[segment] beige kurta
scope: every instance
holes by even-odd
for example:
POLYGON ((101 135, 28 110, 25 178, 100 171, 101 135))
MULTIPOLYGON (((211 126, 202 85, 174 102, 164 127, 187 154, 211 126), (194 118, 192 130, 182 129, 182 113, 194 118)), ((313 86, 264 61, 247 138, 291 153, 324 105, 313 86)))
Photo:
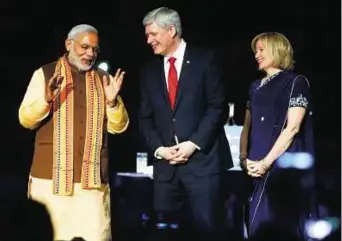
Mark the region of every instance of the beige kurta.
MULTIPOLYGON (((72 195, 66 196, 59 196, 53 195, 53 186, 52 182, 53 172, 53 120, 51 112, 51 107, 45 100, 45 86, 47 82, 53 74, 56 64, 56 62, 44 66, 35 71, 26 92, 23 100, 19 109, 19 118, 20 122, 25 128, 37 130, 35 142, 35 149, 30 174, 29 192, 30 197, 46 205, 51 214, 54 225, 55 235, 55 240, 71 240, 73 235, 82 237, 88 241, 103 241, 109 239, 108 229, 110 225, 109 201, 108 166, 107 131, 113 134, 122 132, 126 130, 129 123, 127 112, 120 97, 118 97, 118 104, 115 108, 105 107, 106 113, 105 123, 103 132, 104 136, 101 151, 101 178, 102 184, 100 188, 96 189, 82 189, 81 186, 83 154, 85 149, 85 141, 87 114, 85 75, 74 68, 71 68, 74 82, 73 90, 74 100, 73 117, 72 115, 73 125, 73 191, 72 195), (65 225, 68 222, 71 226, 65 225)), ((106 74, 104 71, 96 70, 100 77, 106 74)))

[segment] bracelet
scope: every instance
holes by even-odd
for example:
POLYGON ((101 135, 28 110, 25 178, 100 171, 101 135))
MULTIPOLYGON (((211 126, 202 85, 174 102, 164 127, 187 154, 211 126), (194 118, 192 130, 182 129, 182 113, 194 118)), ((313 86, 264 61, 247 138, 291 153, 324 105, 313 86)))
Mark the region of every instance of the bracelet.
POLYGON ((246 153, 240 153, 239 157, 240 161, 242 159, 246 159, 246 158, 248 154, 246 153))
POLYGON ((116 102, 117 103, 115 99, 112 101, 108 101, 107 99, 106 104, 111 108, 112 108, 116 106, 116 102))
POLYGON ((244 159, 240 159, 239 164, 242 169, 246 170, 247 166, 246 168, 247 163, 246 162, 246 158, 244 159))

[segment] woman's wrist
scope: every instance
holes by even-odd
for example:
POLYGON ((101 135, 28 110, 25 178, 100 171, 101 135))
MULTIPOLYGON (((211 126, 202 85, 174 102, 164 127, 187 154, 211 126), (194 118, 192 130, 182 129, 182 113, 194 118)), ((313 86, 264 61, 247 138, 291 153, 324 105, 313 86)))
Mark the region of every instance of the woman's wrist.
POLYGON ((246 159, 248 154, 245 152, 241 152, 239 155, 239 159, 242 160, 246 159))
POLYGON ((264 170, 265 172, 269 170, 271 166, 271 165, 265 158, 260 161, 261 166, 264 170))

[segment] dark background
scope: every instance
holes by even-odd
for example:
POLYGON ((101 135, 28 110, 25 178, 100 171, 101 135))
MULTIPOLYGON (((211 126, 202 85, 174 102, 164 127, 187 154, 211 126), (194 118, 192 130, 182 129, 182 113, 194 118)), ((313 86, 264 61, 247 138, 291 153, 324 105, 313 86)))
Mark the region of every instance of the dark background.
POLYGON ((127 72, 123 88, 121 93, 131 118, 131 124, 127 132, 112 138, 112 171, 134 171, 136 152, 145 150, 137 132, 136 114, 138 103, 138 79, 140 68, 145 61, 152 56, 152 52, 146 44, 142 19, 145 13, 153 8, 166 5, 177 10, 182 18, 184 38, 187 42, 210 47, 217 51, 223 61, 229 85, 229 99, 236 104, 235 122, 239 125, 243 124, 244 104, 249 84, 259 76, 253 54, 250 47, 250 42, 255 35, 264 31, 276 31, 285 34, 291 42, 295 51, 296 66, 295 71, 306 76, 311 83, 315 110, 315 129, 318 178, 322 197, 327 195, 340 201, 340 150, 341 116, 340 96, 341 66, 340 62, 341 44, 340 5, 339 1, 314 0, 310 1, 295 0, 281 1, 228 1, 222 0, 200 1, 185 1, 130 0, 108 1, 98 0, 89 2, 79 1, 1 1, 0 8, 1 12, 0 17, 1 45, 0 63, 2 68, 1 84, 2 113, 1 117, 3 137, 1 171, 2 176, 26 184, 32 153, 32 132, 24 129, 19 125, 17 115, 18 109, 33 72, 42 65, 54 61, 64 53, 64 41, 69 30, 74 26, 81 23, 91 24, 99 30, 101 40, 99 61, 107 61, 110 65, 109 73, 114 73, 117 67, 121 67, 127 72))

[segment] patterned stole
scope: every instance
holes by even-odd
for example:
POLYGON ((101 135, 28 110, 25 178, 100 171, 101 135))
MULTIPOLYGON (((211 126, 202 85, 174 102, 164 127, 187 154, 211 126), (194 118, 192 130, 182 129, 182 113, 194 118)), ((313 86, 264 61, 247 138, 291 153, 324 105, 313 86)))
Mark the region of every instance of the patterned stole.
MULTIPOLYGON (((57 61, 56 70, 63 79, 60 90, 53 104, 53 120, 54 126, 53 149, 53 194, 60 195, 64 196, 73 194, 73 128, 74 103, 73 80, 69 63, 68 63, 65 55, 57 61)), ((86 135, 83 158, 82 169, 82 188, 87 189, 100 188, 101 184, 100 170, 100 164, 103 130, 103 126, 105 115, 105 108, 104 93, 101 80, 97 73, 93 70, 86 72, 86 100, 87 108, 86 135)))

